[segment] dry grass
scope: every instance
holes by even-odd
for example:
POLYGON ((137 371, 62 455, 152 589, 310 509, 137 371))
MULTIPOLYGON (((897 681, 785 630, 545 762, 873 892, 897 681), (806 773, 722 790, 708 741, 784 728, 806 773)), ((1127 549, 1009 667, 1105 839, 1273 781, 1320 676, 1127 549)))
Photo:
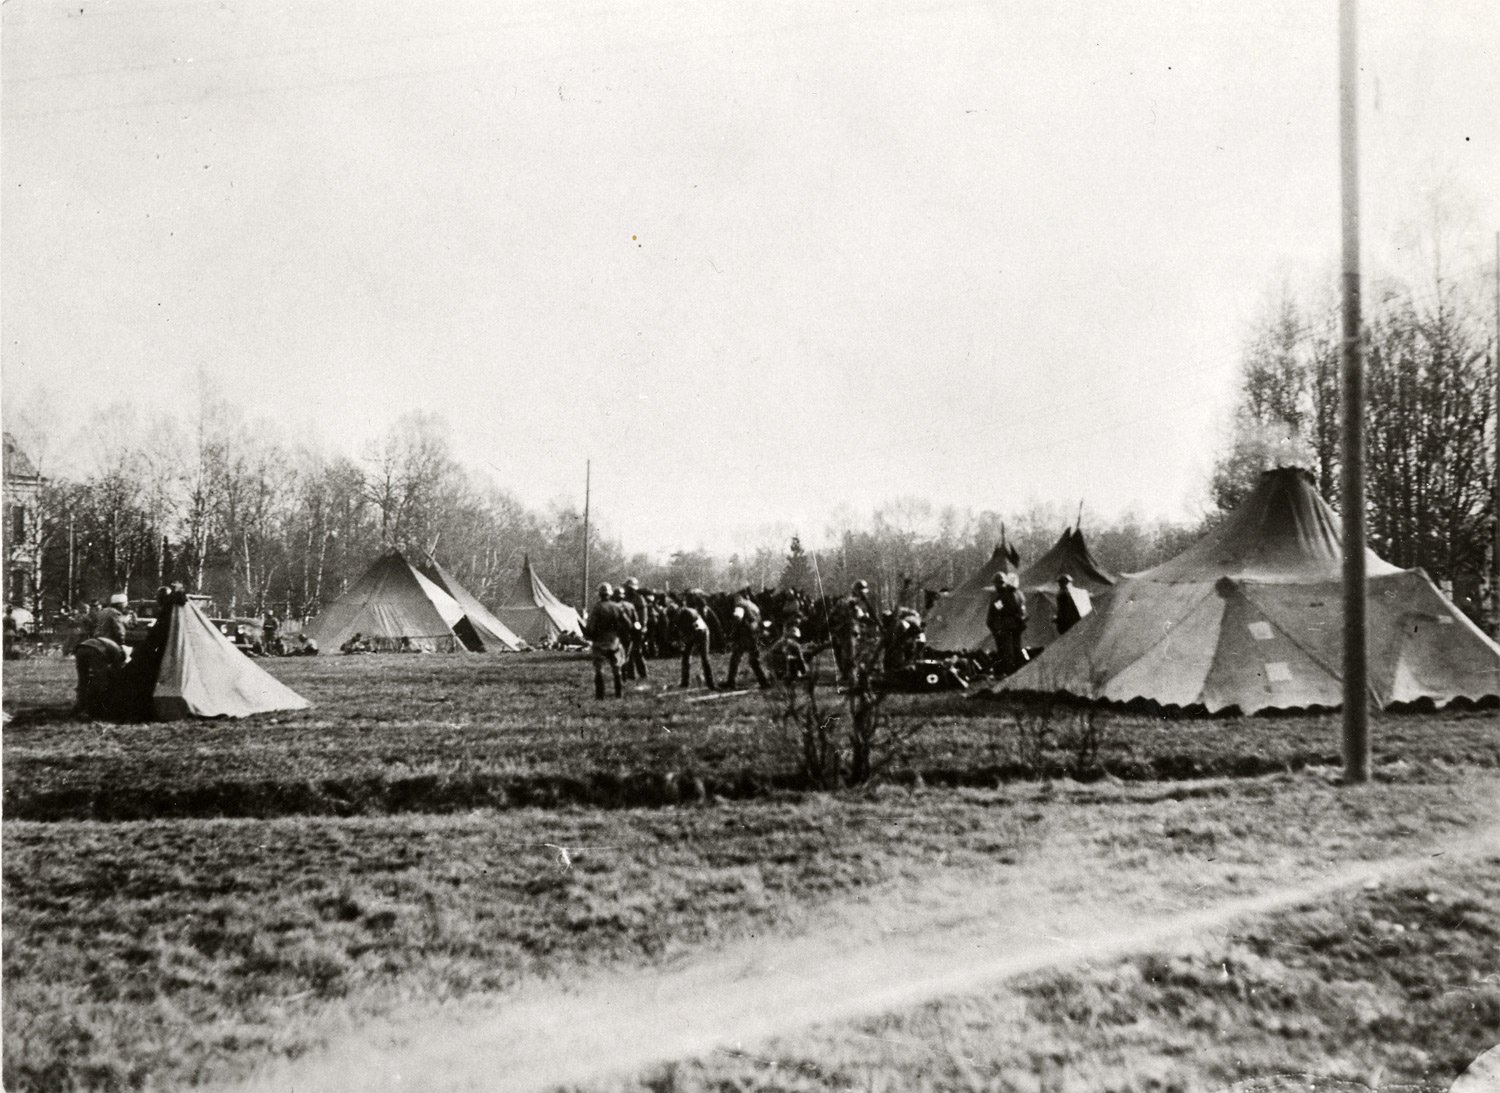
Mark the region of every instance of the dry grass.
POLYGON ((1167 791, 1141 787, 907 793, 644 811, 520 810, 471 816, 5 825, 6 1086, 13 1089, 136 1088, 235 1073, 271 1055, 299 1055, 348 1022, 413 1005, 507 990, 536 979, 571 980, 588 968, 660 965, 750 934, 798 932, 856 895, 871 908, 892 906, 943 885, 1038 883, 1059 898, 1139 909, 1239 891, 1334 857, 1377 857, 1472 826, 1481 806, 1456 786, 1403 785, 1342 794, 1306 775, 1167 791), (547 843, 581 848, 566 869, 547 843))
MULTIPOLYGON (((238 1072, 268 1056, 304 1053, 344 1023, 422 1003, 507 991, 523 981, 572 978, 586 968, 653 965, 760 931, 795 932, 856 895, 879 907, 931 886, 1041 878, 1061 898, 1127 901, 1226 891, 1334 856, 1372 857, 1473 824, 1477 806, 1457 791, 1465 771, 1500 767, 1500 742, 1491 716, 1382 718, 1375 738, 1387 785, 1338 793, 1311 773, 1237 782, 1005 784, 1030 770, 1016 763, 1008 709, 946 697, 892 699, 887 712, 922 726, 893 786, 860 797, 789 794, 796 757, 771 732, 767 704, 757 695, 696 704, 656 692, 595 704, 585 662, 560 656, 456 658, 386 656, 270 662, 268 667, 316 703, 310 712, 231 723, 113 726, 69 720, 70 662, 27 662, 6 669, 4 862, 5 1087, 13 1089, 139 1089, 238 1072), (694 807, 585 809, 568 804, 691 803, 694 807), (547 844, 580 848, 567 869, 547 844), (1000 786, 948 792, 922 786, 1000 786)), ((1335 721, 1325 718, 1168 723, 1111 715, 1103 764, 1130 780, 1295 769, 1332 758, 1335 721)), ((1084 1032, 1058 1024, 1055 1037, 1084 1044, 1084 1032)))
POLYGON ((1283 912, 1217 937, 1107 965, 1085 966, 1026 977, 1007 987, 765 1047, 662 1068, 618 1088, 661 1090, 953 1090, 1034 1093, 1057 1090, 1171 1093, 1231 1089, 1249 1093, 1446 1093, 1459 1073, 1500 1038, 1500 857, 1406 882, 1346 893, 1323 903, 1283 912))
MULTIPOLYGON (((315 704, 309 712, 236 722, 117 726, 68 720, 69 662, 23 662, 5 674, 6 708, 17 716, 6 731, 5 806, 7 817, 32 819, 384 814, 563 804, 660 805, 712 794, 739 799, 798 784, 796 749, 772 728, 769 704, 758 695, 689 703, 673 689, 631 695, 623 702, 596 703, 591 697, 586 661, 554 655, 496 657, 339 657, 263 662, 315 704)), ((1257 774, 1337 762, 1337 719, 1324 717, 1171 722, 1107 713, 1098 763, 1112 775, 1131 780, 1257 774)), ((1063 740, 1039 756, 1018 747, 1014 708, 949 696, 896 696, 885 709, 910 747, 889 773, 897 782, 982 786, 1065 768, 1072 760, 1063 740)), ((1459 713, 1382 717, 1375 731, 1376 762, 1390 775, 1440 765, 1500 766, 1500 735, 1492 714, 1459 713)), ((655 662, 655 687, 675 664, 655 662)))

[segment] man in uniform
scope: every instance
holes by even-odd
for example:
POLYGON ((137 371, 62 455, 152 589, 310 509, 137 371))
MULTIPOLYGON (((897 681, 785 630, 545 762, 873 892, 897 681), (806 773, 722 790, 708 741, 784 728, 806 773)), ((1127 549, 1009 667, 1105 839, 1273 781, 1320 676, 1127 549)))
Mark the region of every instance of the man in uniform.
POLYGON ((612 672, 615 698, 622 697, 621 659, 624 643, 630 639, 634 632, 633 610, 620 598, 613 598, 616 591, 609 583, 602 583, 598 590, 598 600, 585 625, 585 635, 591 643, 596 699, 603 700, 606 696, 604 668, 607 664, 612 672))
POLYGON ((684 600, 682 604, 674 609, 671 622, 676 637, 682 648, 681 659, 681 688, 687 688, 690 684, 690 659, 696 654, 700 662, 703 680, 706 688, 711 691, 716 689, 709 654, 710 629, 704 614, 704 601, 697 596, 691 595, 684 600))
POLYGON ((645 658, 646 628, 649 622, 650 612, 647 596, 642 592, 637 578, 629 577, 624 583, 623 600, 630 605, 636 617, 632 636, 625 650, 624 678, 628 680, 639 679, 643 681, 649 678, 645 658))
POLYGON ((840 683, 848 684, 853 680, 859 656, 859 647, 874 614, 868 599, 869 583, 862 579, 854 582, 850 594, 840 604, 836 617, 833 621, 834 652, 840 683))
POLYGON ((1073 591, 1070 575, 1062 574, 1058 579, 1057 609, 1054 619, 1055 627, 1060 637, 1081 619, 1082 615, 1073 591))
POLYGON ((747 656, 752 670, 759 685, 763 688, 770 687, 770 682, 763 669, 759 653, 759 642, 761 626, 761 612, 752 597, 752 589, 746 585, 736 596, 733 606, 729 639, 731 651, 726 682, 727 689, 734 689, 741 656, 747 656))
POLYGON ((125 639, 127 615, 125 609, 127 598, 123 592, 111 596, 107 607, 100 611, 95 621, 92 635, 78 645, 74 650, 77 684, 74 712, 94 716, 104 712, 108 698, 108 689, 111 673, 126 663, 125 639))
POLYGON ((986 623, 996 643, 1000 673, 1007 676, 1020 668, 1026 662, 1022 645, 1022 635, 1025 629, 1027 614, 1025 604, 1018 587, 1019 583, 1015 573, 995 575, 995 594, 987 613, 986 623))
POLYGON ((886 638, 885 669, 888 675, 894 675, 920 659, 925 641, 925 635, 920 614, 912 607, 901 607, 896 610, 889 622, 886 638))

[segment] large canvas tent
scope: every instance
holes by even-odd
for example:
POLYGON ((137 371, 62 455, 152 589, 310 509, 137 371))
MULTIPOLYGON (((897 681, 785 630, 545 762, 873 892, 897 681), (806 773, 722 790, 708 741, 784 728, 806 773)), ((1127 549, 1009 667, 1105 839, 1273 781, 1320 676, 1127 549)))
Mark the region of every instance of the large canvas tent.
POLYGON ((525 556, 521 573, 507 600, 497 607, 495 614, 511 631, 530 644, 539 645, 555 643, 569 636, 582 642, 582 622, 577 611, 556 597, 536 573, 529 559, 525 556))
MULTIPOLYGON (((1174 558, 1150 570, 1124 578, 1093 613, 999 687, 1003 691, 1064 693, 1088 699, 1123 702, 1141 701, 1209 713, 1339 707, 1342 700, 1342 538, 1338 520, 1314 488, 1311 475, 1294 467, 1265 472, 1255 490, 1217 529, 1174 558)), ((1370 699, 1379 706, 1500 697, 1500 649, 1445 598, 1421 570, 1400 570, 1367 551, 1367 587, 1370 699)))
POLYGON ((153 714, 160 719, 239 717, 268 712, 306 709, 309 703, 258 666, 215 627, 192 600, 172 606, 168 634, 152 698, 153 714))
POLYGON ((1003 573, 1017 573, 1019 557, 1013 548, 1002 542, 996 546, 989 560, 970 575, 950 593, 934 603, 924 619, 924 628, 929 647, 940 652, 961 652, 995 648, 986 624, 987 613, 993 597, 995 575, 1003 573))
POLYGON ((456 599, 411 565, 400 551, 393 549, 376 560, 357 583, 321 612, 307 627, 307 633, 327 652, 334 652, 358 633, 377 651, 407 651, 448 652, 481 651, 486 647, 478 631, 456 599))
POLYGON ((515 651, 524 647, 524 641, 502 622, 430 554, 420 568, 420 572, 436 585, 451 596, 463 611, 478 640, 486 651, 515 651))
POLYGON ((1022 569, 1018 578, 1028 608, 1027 626, 1023 636, 1023 646, 1029 650, 1047 646, 1058 639, 1055 621, 1058 592, 1058 577, 1067 574, 1082 614, 1087 615, 1092 607, 1094 597, 1106 592, 1118 582, 1119 575, 1103 567, 1089 550, 1080 527, 1065 530, 1056 544, 1040 557, 1022 569))

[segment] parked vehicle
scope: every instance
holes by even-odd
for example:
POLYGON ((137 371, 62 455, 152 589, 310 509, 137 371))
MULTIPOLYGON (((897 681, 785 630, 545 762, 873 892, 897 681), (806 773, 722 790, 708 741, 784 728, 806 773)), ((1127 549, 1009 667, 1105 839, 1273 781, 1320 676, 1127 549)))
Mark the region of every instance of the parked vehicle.
MULTIPOLYGON (((157 616, 158 604, 154 598, 130 601, 127 605, 127 610, 131 618, 126 627, 126 645, 134 646, 144 640, 157 616)), ((212 610, 208 596, 189 594, 188 599, 194 602, 206 613, 212 610)))
POLYGON ((264 630, 262 622, 257 619, 242 617, 210 620, 228 639, 245 653, 252 656, 261 656, 266 654, 264 643, 264 630))

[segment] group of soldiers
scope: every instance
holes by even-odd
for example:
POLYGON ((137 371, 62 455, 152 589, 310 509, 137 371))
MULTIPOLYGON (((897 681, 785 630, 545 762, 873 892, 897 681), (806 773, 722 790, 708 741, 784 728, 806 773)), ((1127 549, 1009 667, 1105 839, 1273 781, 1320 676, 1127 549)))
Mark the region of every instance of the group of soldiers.
MULTIPOLYGON (((734 690, 744 663, 762 688, 807 677, 811 657, 831 648, 841 686, 864 686, 876 675, 888 684, 914 665, 927 670, 928 652, 921 614, 907 605, 878 614, 871 602, 868 581, 856 580, 842 599, 816 601, 793 590, 755 595, 748 585, 730 594, 709 595, 701 590, 659 593, 642 588, 638 580, 630 577, 622 585, 600 584, 597 602, 588 617, 584 632, 592 647, 596 699, 606 699, 611 681, 615 697, 623 696, 625 682, 649 679, 648 658, 681 655, 680 688, 689 688, 695 659, 705 688, 734 690), (709 654, 715 648, 728 650, 729 660, 724 680, 717 681, 709 654)), ((1006 676, 1027 663, 1024 639, 1028 618, 1026 598, 1014 573, 996 575, 986 622, 996 646, 994 673, 1006 676)), ((1081 618, 1068 575, 1061 575, 1055 624, 1063 634, 1081 618)))
POLYGON ((747 664, 759 687, 770 688, 775 680, 790 682, 807 676, 810 657, 831 646, 842 684, 859 681, 876 648, 887 671, 918 658, 924 647, 921 617, 914 609, 904 607, 879 618, 870 602, 868 581, 854 581, 849 594, 834 604, 818 603, 793 590, 756 597, 749 585, 728 596, 711 596, 701 590, 657 594, 642 588, 637 578, 629 578, 619 587, 603 583, 584 629, 592 648, 596 699, 606 698, 611 680, 616 698, 623 695, 625 681, 649 679, 648 657, 678 654, 681 658, 680 687, 691 687, 693 662, 696 658, 706 690, 735 689, 742 664, 747 664), (709 653, 716 646, 728 649, 729 661, 723 682, 716 680, 709 653))

